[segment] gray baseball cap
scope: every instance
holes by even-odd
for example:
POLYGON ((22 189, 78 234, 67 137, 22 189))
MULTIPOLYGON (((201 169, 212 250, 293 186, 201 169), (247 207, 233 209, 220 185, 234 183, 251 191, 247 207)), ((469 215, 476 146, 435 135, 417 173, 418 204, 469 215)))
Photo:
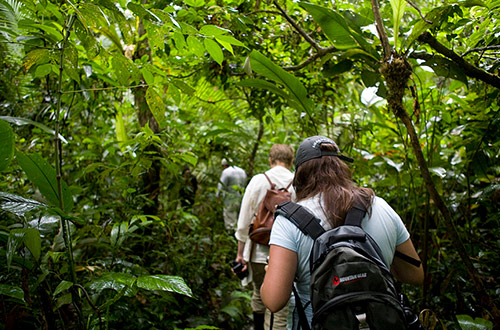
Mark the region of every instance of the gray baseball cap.
POLYGON ((314 136, 305 139, 300 145, 296 152, 295 163, 295 170, 297 170, 299 166, 308 161, 312 159, 319 158, 326 156, 334 156, 338 157, 343 160, 352 163, 353 159, 346 156, 342 155, 336 151, 322 151, 319 147, 323 144, 330 144, 334 146, 336 150, 340 150, 334 141, 329 138, 322 136, 314 136))

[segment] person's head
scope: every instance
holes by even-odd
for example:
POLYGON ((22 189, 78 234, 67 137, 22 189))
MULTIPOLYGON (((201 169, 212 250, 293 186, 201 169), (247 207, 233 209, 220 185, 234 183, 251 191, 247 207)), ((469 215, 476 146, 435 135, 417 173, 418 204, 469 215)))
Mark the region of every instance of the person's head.
POLYGON ((221 164, 223 168, 227 168, 229 166, 228 163, 227 159, 224 158, 221 160, 221 164))
POLYGON ((319 194, 322 198, 328 220, 334 227, 343 223, 346 214, 350 207, 355 203, 361 203, 369 210, 374 193, 371 189, 358 187, 352 180, 350 169, 344 161, 352 162, 352 159, 341 154, 337 144, 331 139, 321 136, 314 136, 306 139, 301 143, 297 151, 295 161, 295 175, 293 183, 296 194, 298 200, 306 199, 319 194))
POLYGON ((292 164, 293 158, 293 149, 289 145, 283 144, 274 144, 271 148, 269 154, 269 159, 271 166, 280 165, 290 168, 292 164))
POLYGON ((191 171, 188 165, 184 165, 183 168, 182 175, 185 177, 189 177, 191 175, 191 171))

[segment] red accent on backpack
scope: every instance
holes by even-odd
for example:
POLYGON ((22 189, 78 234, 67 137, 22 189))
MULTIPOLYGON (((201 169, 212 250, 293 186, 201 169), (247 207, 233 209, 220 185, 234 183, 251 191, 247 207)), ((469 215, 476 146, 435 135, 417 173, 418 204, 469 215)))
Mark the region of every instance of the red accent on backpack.
POLYGON ((272 183, 268 176, 264 172, 264 174, 271 186, 271 188, 267 190, 266 194, 260 205, 254 221, 250 226, 249 231, 249 238, 253 241, 259 244, 268 245, 269 243, 271 229, 274 222, 274 213, 278 205, 291 199, 291 195, 288 189, 292 183, 291 181, 286 188, 276 189, 276 184, 272 183))

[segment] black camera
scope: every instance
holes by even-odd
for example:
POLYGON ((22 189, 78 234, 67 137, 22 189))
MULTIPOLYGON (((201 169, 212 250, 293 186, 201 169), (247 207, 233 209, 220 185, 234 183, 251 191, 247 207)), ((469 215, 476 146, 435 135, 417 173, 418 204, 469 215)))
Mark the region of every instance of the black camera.
POLYGON ((248 276, 248 268, 243 271, 242 270, 244 266, 242 263, 234 261, 232 261, 231 264, 231 266, 234 272, 238 277, 238 278, 242 279, 248 276))
POLYGON ((411 330, 424 330, 424 329, 420 322, 418 315, 409 307, 409 303, 407 297, 403 294, 399 293, 400 302, 403 308, 403 310, 405 317, 408 329, 411 330))

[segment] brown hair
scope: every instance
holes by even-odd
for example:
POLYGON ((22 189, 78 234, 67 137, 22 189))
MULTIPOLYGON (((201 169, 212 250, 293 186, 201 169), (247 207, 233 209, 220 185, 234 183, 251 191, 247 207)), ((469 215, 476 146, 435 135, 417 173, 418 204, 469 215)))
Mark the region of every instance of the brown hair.
POLYGON ((269 157, 271 161, 272 164, 274 164, 278 161, 283 163, 289 167, 291 167, 293 159, 293 151, 292 147, 286 144, 274 144, 271 148, 269 153, 269 157))
MULTIPOLYGON (((296 171, 293 183, 298 201, 320 194, 325 210, 327 220, 334 228, 343 224, 348 210, 354 205, 358 203, 364 205, 367 210, 370 211, 374 193, 372 189, 359 187, 352 181, 351 175, 351 171, 347 165, 337 157, 333 156, 322 156, 324 157, 309 160, 302 164, 296 171)), ((322 144, 320 148, 325 151, 334 151, 339 152, 336 146, 329 144, 322 144)))

